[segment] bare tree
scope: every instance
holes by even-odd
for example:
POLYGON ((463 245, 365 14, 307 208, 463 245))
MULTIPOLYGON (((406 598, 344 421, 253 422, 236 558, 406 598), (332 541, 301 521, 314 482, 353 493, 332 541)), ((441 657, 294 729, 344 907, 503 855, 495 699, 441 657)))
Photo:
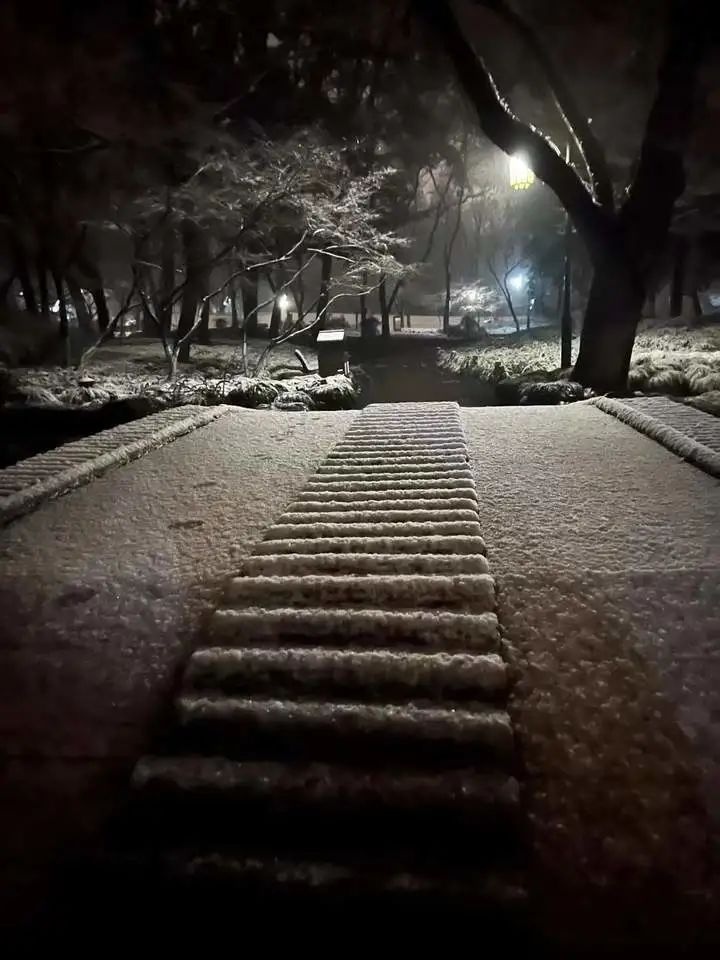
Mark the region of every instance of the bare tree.
POLYGON ((675 204, 685 188, 684 156, 692 131, 693 108, 700 69, 711 32, 702 0, 668 0, 664 50, 659 63, 654 99, 644 127, 639 155, 628 187, 618 206, 604 151, 576 97, 542 39, 542 33, 507 0, 475 0, 508 25, 531 58, 543 72, 562 119, 582 160, 583 171, 576 170, 552 141, 536 127, 517 118, 485 65, 467 38, 449 0, 413 0, 416 11, 432 30, 432 43, 440 41, 455 68, 459 80, 487 136, 507 154, 523 153, 537 176, 555 192, 583 240, 594 267, 594 277, 585 315, 580 350, 574 371, 575 379, 601 390, 624 389, 649 274, 664 248, 675 204))

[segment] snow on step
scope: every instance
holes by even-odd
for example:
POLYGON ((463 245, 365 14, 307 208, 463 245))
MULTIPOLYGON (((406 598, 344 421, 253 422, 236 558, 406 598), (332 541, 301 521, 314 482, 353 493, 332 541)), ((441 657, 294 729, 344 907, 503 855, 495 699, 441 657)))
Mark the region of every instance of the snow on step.
POLYGON ((461 650, 481 652, 496 652, 499 643, 497 619, 494 613, 460 613, 444 611, 393 611, 359 608, 328 609, 324 608, 276 608, 251 607, 243 609, 220 608, 215 611, 210 622, 210 636, 216 645, 248 646, 258 641, 275 645, 292 642, 310 645, 322 640, 349 646, 355 643, 368 647, 383 647, 398 643, 438 650, 461 650))
POLYGON ((391 513, 395 511, 416 511, 455 510, 472 511, 477 519, 477 501, 468 497, 450 497, 426 498, 419 496, 413 498, 393 499, 389 497, 377 499, 370 499, 361 494, 345 500, 333 499, 332 494, 322 495, 318 492, 316 500, 300 500, 292 503, 283 518, 296 513, 323 513, 327 511, 387 511, 391 513))
POLYGON ((494 579, 487 574, 452 576, 410 575, 368 575, 364 576, 242 577, 233 579, 226 589, 224 600, 225 604, 246 602, 251 605, 313 606, 369 605, 395 607, 434 607, 442 605, 449 609, 457 607, 478 612, 495 610, 494 579))
POLYGON ((401 430, 391 431, 381 429, 377 430, 359 431, 352 435, 346 434, 346 438, 342 443, 367 445, 380 442, 389 444, 393 442, 428 446, 435 449, 449 442, 461 446, 465 445, 464 436, 458 431, 451 429, 445 429, 414 431, 401 430))
POLYGON ((299 496, 311 496, 317 491, 339 491, 342 495, 360 492, 369 492, 378 493, 389 490, 395 497, 402 491, 404 497, 407 491, 458 490, 472 491, 469 495, 476 495, 474 481, 469 471, 465 471, 462 476, 453 476, 443 477, 435 476, 364 480, 356 480, 344 477, 320 477, 316 475, 307 482, 303 492, 299 496))
POLYGON ((461 465, 467 463, 467 456, 463 453, 454 453, 437 452, 426 454, 415 452, 398 451, 390 453, 349 453, 341 451, 329 455, 324 462, 324 466, 360 466, 369 468, 384 464, 391 465, 417 464, 444 465, 457 464, 461 465))
POLYGON ((409 770, 360 769, 327 763, 298 763, 235 761, 224 758, 198 756, 170 757, 144 757, 137 763, 131 782, 136 789, 177 792, 183 794, 201 791, 205 794, 231 795, 234 801, 256 796, 267 802, 280 801, 284 807, 290 801, 303 806, 312 805, 362 808, 375 807, 416 812, 419 806, 431 807, 436 813, 444 809, 449 813, 462 811, 477 816, 487 815, 489 808, 513 813, 519 806, 519 789, 517 781, 511 776, 466 769, 444 771, 440 773, 409 770))
POLYGON ((478 513, 476 509, 410 509, 398 510, 386 509, 381 512, 346 508, 339 511, 327 509, 321 512, 287 512, 280 517, 281 524, 332 523, 370 523, 380 521, 384 523, 427 522, 439 523, 449 521, 478 521, 478 513))
POLYGON ((184 676, 184 690, 214 690, 226 693, 240 693, 266 689, 276 694, 281 689, 304 694, 310 692, 359 693, 362 700, 395 699, 399 697, 440 699, 444 697, 479 700, 504 694, 508 684, 507 666, 498 654, 426 653, 406 651, 342 649, 321 647, 276 649, 266 647, 234 648, 213 647, 199 649, 192 654, 184 676))
POLYGON ((205 854, 187 854, 185 858, 173 855, 167 864, 161 864, 162 876, 178 876, 185 884, 191 879, 195 888, 208 881, 212 903, 216 903, 218 887, 234 895, 235 903, 243 902, 242 898, 258 896, 258 904, 267 906, 267 895, 279 888, 289 894, 300 893, 305 899, 310 893, 324 902, 326 898, 349 905, 371 898, 371 903, 389 903, 431 911, 458 906, 471 912, 474 922, 508 937, 527 898, 522 882, 510 872, 495 872, 479 869, 459 871, 455 869, 422 871, 418 868, 385 861, 358 865, 284 858, 233 855, 229 853, 213 852, 205 854))
POLYGON ((410 443, 419 443, 428 442, 434 445, 439 442, 446 443, 450 441, 460 444, 465 444, 465 438, 461 427, 448 424, 440 424, 417 426, 407 424, 389 428, 382 425, 370 425, 357 428, 347 433, 340 442, 348 444, 371 441, 388 443, 394 440, 410 443))
POLYGON ((278 523, 269 528, 264 538, 264 542, 288 539, 355 537, 374 537, 452 535, 480 536, 480 526, 478 521, 462 521, 420 522, 403 522, 327 523, 318 522, 310 523, 278 523))
POLYGON ((445 485, 431 480, 398 483, 376 482, 371 481, 367 483, 357 482, 308 482, 304 490, 296 495, 296 502, 303 501, 324 500, 330 498, 339 501, 353 501, 365 499, 380 500, 419 498, 467 497, 477 502, 478 498, 472 480, 460 480, 455 484, 445 485))
POLYGON ((427 473, 432 474, 436 472, 442 474, 452 470, 467 470, 465 457, 458 456, 414 462, 413 459, 395 462, 389 459, 376 458, 379 462, 372 463, 336 461, 328 460, 317 468, 316 474, 353 474, 366 475, 404 473, 408 474, 419 473, 427 473))
POLYGON ((375 704, 322 701, 297 701, 256 697, 196 696, 185 695, 176 700, 176 712, 180 725, 186 729, 196 726, 204 735, 223 734, 223 742, 237 738, 236 748, 242 749, 241 740, 263 735, 271 739, 277 737, 283 747, 314 734, 322 737, 323 741, 365 740, 376 741, 384 747, 396 747, 402 750, 420 747, 422 752, 433 746, 451 750, 479 761, 484 754, 497 760, 508 759, 513 755, 514 739, 510 718, 506 711, 493 708, 464 709, 417 706, 413 704, 375 704))
POLYGON ((486 558, 479 554, 464 555, 420 554, 336 553, 291 554, 252 556, 243 560, 240 573, 247 576, 293 576, 329 574, 396 574, 433 573, 441 575, 484 573, 489 572, 489 565, 486 558))
POLYGON ((347 467, 339 472, 329 467, 327 473, 318 471, 313 482, 307 484, 305 489, 314 489, 322 482, 332 483, 350 489, 349 484, 354 481, 363 483, 372 482, 377 483, 381 482, 392 483, 397 487, 405 486, 407 482, 418 480, 424 481, 459 480, 472 480, 472 474, 467 467, 451 466, 440 469, 426 469, 423 464, 419 466, 394 470, 383 467, 376 472, 365 471, 358 467, 347 467))
POLYGON ((254 551, 256 555, 273 554, 367 553, 392 554, 486 554, 486 546, 481 536, 441 536, 437 535, 423 536, 406 536, 396 535, 384 537, 347 536, 341 537, 293 538, 263 541, 257 544, 254 551))
POLYGON ((462 439, 452 439, 444 436, 441 438, 424 440, 389 439, 381 437, 366 440, 354 439, 340 441, 333 449, 332 453, 357 451, 362 452, 372 451, 383 452, 394 452, 412 451, 436 453, 447 451, 451 453, 459 452, 467 453, 467 445, 462 439))

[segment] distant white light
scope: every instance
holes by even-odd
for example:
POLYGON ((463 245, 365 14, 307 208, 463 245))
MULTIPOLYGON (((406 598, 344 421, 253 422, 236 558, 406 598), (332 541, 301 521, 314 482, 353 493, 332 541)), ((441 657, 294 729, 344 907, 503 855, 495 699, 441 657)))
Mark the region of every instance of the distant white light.
POLYGON ((269 32, 266 37, 266 48, 271 49, 277 48, 282 43, 277 36, 273 32, 269 32))
POLYGON ((281 310, 287 310, 290 304, 290 300, 288 296, 283 293, 278 298, 278 305, 281 310))
POLYGON ((518 290, 522 289, 525 285, 526 279, 525 275, 522 273, 517 273, 509 279, 509 284, 513 289, 518 290))
POLYGON ((520 154, 516 154, 509 157, 509 174, 510 184, 513 189, 520 190, 528 189, 534 183, 535 179, 534 173, 528 164, 526 158, 520 154))

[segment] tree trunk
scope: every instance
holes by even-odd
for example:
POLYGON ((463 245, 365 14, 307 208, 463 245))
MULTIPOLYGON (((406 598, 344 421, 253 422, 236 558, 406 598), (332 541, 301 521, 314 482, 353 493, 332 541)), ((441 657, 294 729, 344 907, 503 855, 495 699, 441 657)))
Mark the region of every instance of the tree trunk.
POLYGON ((98 326, 101 333, 105 333, 110 323, 110 318, 104 288, 101 285, 90 290, 95 307, 98 326))
POLYGON ((208 292, 209 268, 206 239, 200 227, 192 221, 186 219, 182 226, 183 247, 185 258, 186 282, 183 291, 181 310, 177 333, 178 340, 185 338, 178 352, 178 362, 187 363, 190 359, 190 342, 192 338, 191 332, 196 322, 198 306, 201 300, 208 292))
MULTIPOLYGON (((364 327, 367 316, 367 297, 365 293, 359 295, 359 303, 360 323, 361 329, 364 327)), ((367 270, 362 272, 361 282, 363 289, 366 289, 368 281, 368 275, 367 270)))
POLYGON ((80 284, 70 276, 66 276, 66 283, 71 296, 77 319, 79 328, 86 333, 92 333, 93 330, 91 317, 80 284))
POLYGON ((237 336, 240 328, 239 323, 239 315, 237 303, 237 287, 235 281, 232 281, 229 286, 229 295, 231 311, 231 333, 233 336, 237 336))
POLYGON ((209 323, 210 313, 210 299, 206 299, 202 301, 200 322, 197 331, 197 337, 198 343, 208 346, 211 342, 209 323))
POLYGON ((273 302, 269 331, 269 336, 271 340, 279 336, 280 332, 281 318, 282 313, 277 296, 273 302))
POLYGON ((15 268, 21 287, 25 304, 25 308, 28 312, 37 313, 38 308, 34 289, 31 280, 27 257, 24 248, 19 240, 16 237, 13 243, 13 255, 15 263, 15 268))
POLYGON ((258 275, 257 271, 252 271, 241 279, 241 291, 243 310, 245 331, 248 338, 252 338, 257 337, 258 321, 258 275))
POLYGON ((596 267, 585 315, 579 353, 571 378, 602 392, 624 392, 627 387, 627 377, 637 326, 640 320, 645 291, 639 287, 636 276, 627 262, 620 259, 609 259, 596 267))
POLYGON ((390 320, 390 314, 387 301, 386 286, 386 279, 383 275, 378 288, 378 293, 381 316, 381 334, 383 338, 389 338, 391 335, 390 320))
POLYGON ((59 302, 59 332, 63 350, 63 366, 70 366, 71 360, 71 350, 69 324, 62 277, 59 271, 53 270, 53 279, 57 297, 59 302))
POLYGON ((47 272, 45 261, 42 257, 38 257, 37 264, 38 283, 40 294, 40 312, 42 316, 49 317, 50 310, 47 272))
POLYGON ((678 317, 682 315, 688 247, 686 237, 676 236, 673 243, 673 268, 670 303, 670 313, 672 317, 678 317))
POLYGON ((170 222, 166 222, 163 227, 161 245, 161 267, 160 288, 156 314, 166 336, 171 335, 173 308, 171 301, 172 295, 175 285, 175 275, 176 239, 174 225, 170 222))
POLYGON ((3 281, 0 287, 0 304, 7 305, 8 298, 16 278, 16 275, 13 273, 3 281))
POLYGON ((332 271, 332 257, 326 253, 322 253, 320 257, 321 261, 321 280, 316 312, 316 319, 317 323, 314 329, 314 338, 317 339, 317 335, 324 329, 327 319, 327 311, 329 300, 329 289, 332 271))
POLYGON ((445 295, 443 311, 443 332, 448 335, 450 328, 450 316, 451 294, 451 280, 450 259, 446 256, 444 265, 445 279, 445 295))

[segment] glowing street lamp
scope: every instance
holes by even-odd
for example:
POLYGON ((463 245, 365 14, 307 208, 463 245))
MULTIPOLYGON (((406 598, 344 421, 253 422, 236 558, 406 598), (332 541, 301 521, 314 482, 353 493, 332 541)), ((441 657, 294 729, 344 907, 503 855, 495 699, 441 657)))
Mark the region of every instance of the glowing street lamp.
POLYGON ((509 178, 511 188, 515 190, 525 190, 530 188, 535 181, 535 175, 522 154, 516 154, 509 157, 509 178))

